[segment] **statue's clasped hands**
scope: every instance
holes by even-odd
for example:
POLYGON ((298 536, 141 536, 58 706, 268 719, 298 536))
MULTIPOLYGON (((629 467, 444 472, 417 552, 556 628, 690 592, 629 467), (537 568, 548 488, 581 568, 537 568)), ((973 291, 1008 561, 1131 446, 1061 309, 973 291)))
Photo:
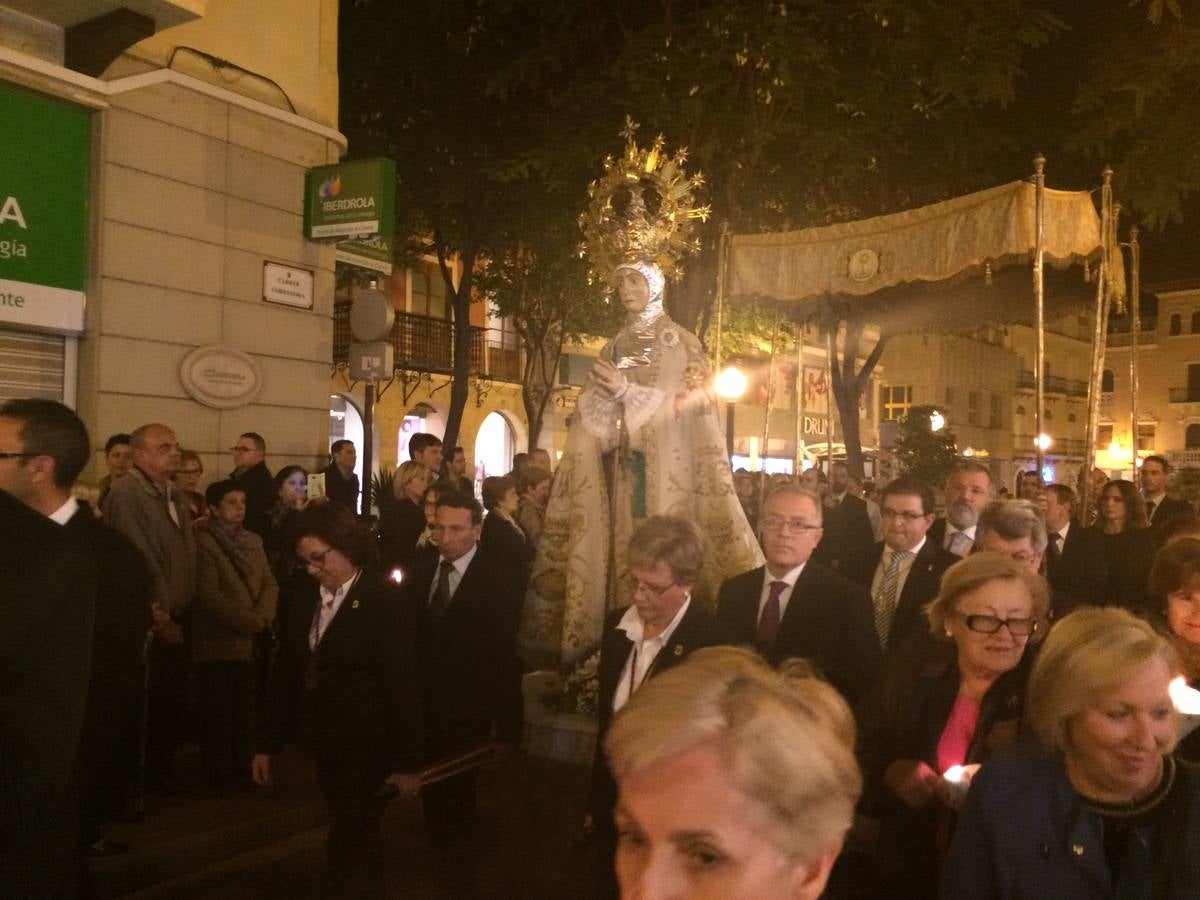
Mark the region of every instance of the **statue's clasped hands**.
POLYGON ((607 359, 597 358, 589 376, 592 383, 598 389, 613 399, 620 399, 628 389, 628 382, 617 366, 607 359))

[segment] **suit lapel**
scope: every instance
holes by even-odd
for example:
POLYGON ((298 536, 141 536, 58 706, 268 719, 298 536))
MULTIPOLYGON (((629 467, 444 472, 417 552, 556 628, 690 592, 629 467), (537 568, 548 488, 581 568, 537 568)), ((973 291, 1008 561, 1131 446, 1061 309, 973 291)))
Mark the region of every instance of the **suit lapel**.
MULTIPOLYGON (((364 590, 363 585, 366 574, 363 570, 336 610, 321 639, 322 644, 334 634, 335 636, 350 627, 352 621, 358 617, 361 595, 364 590)), ((318 604, 320 604, 320 596, 318 592, 318 604)), ((312 612, 315 616, 315 608, 312 612)))

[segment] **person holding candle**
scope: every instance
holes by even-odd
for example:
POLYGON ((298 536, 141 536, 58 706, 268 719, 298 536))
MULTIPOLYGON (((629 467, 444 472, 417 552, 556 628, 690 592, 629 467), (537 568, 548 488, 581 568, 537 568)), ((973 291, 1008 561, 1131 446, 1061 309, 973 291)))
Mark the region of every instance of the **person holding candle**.
POLYGON ((1036 741, 991 757, 976 777, 967 796, 944 870, 940 900, 1042 900, 1046 898, 1136 898, 1172 900, 1195 897, 1200 877, 1200 773, 1172 758, 1179 723, 1168 688, 1181 669, 1172 645, 1144 621, 1124 610, 1084 608, 1067 615, 1051 629, 1030 676, 1026 713, 1036 741))
MULTIPOLYGON (((1192 538, 1181 538, 1168 544, 1157 554, 1149 579, 1149 592, 1155 612, 1162 618, 1181 663, 1183 675, 1190 687, 1200 687, 1200 540, 1192 538)), ((1176 756, 1193 763, 1200 763, 1200 729, 1190 733, 1181 740, 1176 750, 1176 756)))
POLYGON ((926 610, 931 631, 911 636, 891 657, 880 682, 859 707, 860 757, 867 786, 858 836, 863 838, 860 849, 872 859, 848 857, 844 867, 872 881, 870 897, 923 898, 936 894, 938 866, 961 795, 942 775, 948 769, 982 762, 998 748, 1015 743, 1032 647, 1046 618, 1049 597, 1044 582, 1028 566, 997 552, 980 551, 951 566, 944 575, 940 592, 926 610))

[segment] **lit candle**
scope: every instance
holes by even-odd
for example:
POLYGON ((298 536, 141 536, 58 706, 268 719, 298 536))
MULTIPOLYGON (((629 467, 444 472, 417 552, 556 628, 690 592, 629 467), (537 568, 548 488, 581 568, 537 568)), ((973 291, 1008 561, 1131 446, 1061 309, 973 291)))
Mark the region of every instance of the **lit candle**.
POLYGON ((942 778, 951 788, 953 792, 961 796, 965 796, 973 777, 979 770, 981 764, 971 764, 967 765, 952 765, 942 774, 942 778))
POLYGON ((389 573, 387 578, 396 584, 400 584, 403 580, 403 572, 398 568, 394 568, 389 573))
POLYGON ((1181 717, 1179 728, 1179 735, 1181 739, 1200 726, 1200 691, 1189 686, 1183 676, 1178 676, 1170 682, 1168 691, 1174 707, 1181 717))

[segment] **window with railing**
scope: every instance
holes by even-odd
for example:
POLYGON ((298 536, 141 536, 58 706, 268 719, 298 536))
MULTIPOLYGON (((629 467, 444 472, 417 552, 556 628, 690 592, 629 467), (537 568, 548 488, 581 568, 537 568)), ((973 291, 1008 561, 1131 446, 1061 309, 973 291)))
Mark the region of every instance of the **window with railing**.
POLYGON ((445 282, 439 268, 435 267, 416 266, 410 270, 411 287, 408 312, 415 315, 441 320, 451 319, 451 310, 446 298, 445 282))

